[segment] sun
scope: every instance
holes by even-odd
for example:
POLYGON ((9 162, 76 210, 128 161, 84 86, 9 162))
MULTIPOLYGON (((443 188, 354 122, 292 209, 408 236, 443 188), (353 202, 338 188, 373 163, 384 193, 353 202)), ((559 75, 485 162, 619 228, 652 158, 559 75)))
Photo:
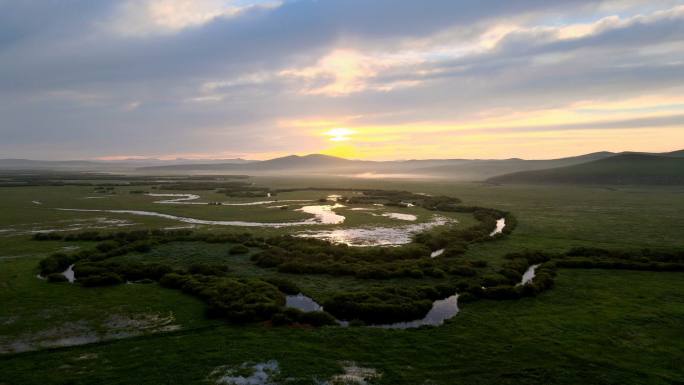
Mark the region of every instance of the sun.
POLYGON ((347 141, 351 138, 348 138, 356 132, 347 128, 332 128, 324 133, 325 136, 329 137, 329 140, 335 142, 340 142, 347 141))

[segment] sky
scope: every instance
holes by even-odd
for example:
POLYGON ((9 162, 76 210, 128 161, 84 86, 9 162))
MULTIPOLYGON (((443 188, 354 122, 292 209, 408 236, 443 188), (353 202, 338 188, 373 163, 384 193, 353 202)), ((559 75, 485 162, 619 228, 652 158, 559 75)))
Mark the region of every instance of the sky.
POLYGON ((449 158, 555 158, 605 150, 662 152, 684 148, 684 0, 515 0, 0 0, 0 158, 63 159, 187 158, 198 159, 266 159, 285 155, 317 153, 370 160, 449 158))

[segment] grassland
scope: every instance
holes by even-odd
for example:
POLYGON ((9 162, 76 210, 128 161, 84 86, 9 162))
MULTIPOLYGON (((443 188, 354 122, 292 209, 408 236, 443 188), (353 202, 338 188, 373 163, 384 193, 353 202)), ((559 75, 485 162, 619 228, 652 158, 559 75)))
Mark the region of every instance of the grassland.
MULTIPOLYGON (((8 235, 0 238, 0 338, 24 340, 58 331, 60 325, 84 327, 98 335, 106 335, 117 321, 128 320, 129 330, 144 321, 166 319, 138 337, 127 331, 105 342, 0 356, 0 384, 72 384, 207 383, 207 375, 217 366, 277 360, 282 368, 278 383, 311 384, 341 372, 341 361, 353 361, 383 373, 374 383, 382 384, 668 384, 684 382, 684 274, 606 270, 559 270, 555 288, 537 297, 512 301, 479 301, 463 305, 461 313, 442 327, 413 330, 383 330, 364 327, 305 329, 259 325, 236 326, 204 318, 202 301, 152 284, 86 289, 67 284, 50 284, 35 278, 37 262, 48 253, 70 246, 86 247, 88 243, 34 242, 26 235, 8 235)), ((593 246, 609 248, 684 248, 684 190, 672 187, 651 188, 637 187, 605 188, 505 186, 414 181, 348 180, 343 187, 396 189, 456 196, 468 203, 514 212, 519 222, 516 231, 503 241, 484 244, 469 250, 467 257, 484 259, 497 266, 505 253, 529 249, 561 251, 573 246, 593 246)), ((151 198, 128 193, 129 187, 117 187, 117 196, 100 199, 80 199, 90 193, 88 186, 14 187, 0 190, 1 227, 36 223, 60 226, 63 220, 81 220, 91 213, 56 212, 49 207, 116 208, 160 211, 213 219, 236 218, 255 220, 274 220, 267 215, 281 210, 255 211, 239 206, 201 207, 153 204, 151 198)), ((186 245, 155 249, 149 257, 168 258, 180 265, 194 259, 216 260, 225 257, 225 245, 186 245)), ((292 276, 306 292, 319 296, 340 289, 368 285, 359 279, 319 275, 292 276)), ((259 178, 256 182, 276 188, 316 186, 340 187, 340 180, 259 178)), ((158 219, 120 216, 137 224, 133 228, 177 226, 177 222, 158 219)), ((244 275, 265 273, 247 261, 248 255, 231 257, 231 265, 244 275)), ((360 212, 346 211, 352 219, 346 225, 366 223, 391 223, 385 217, 364 217, 360 212)), ((323 192, 287 193, 291 199, 319 199, 323 192)), ((204 200, 226 200, 199 190, 204 200)), ((257 232, 267 234, 290 231, 279 229, 257 232)), ((209 227, 210 231, 228 231, 232 229, 209 227)))

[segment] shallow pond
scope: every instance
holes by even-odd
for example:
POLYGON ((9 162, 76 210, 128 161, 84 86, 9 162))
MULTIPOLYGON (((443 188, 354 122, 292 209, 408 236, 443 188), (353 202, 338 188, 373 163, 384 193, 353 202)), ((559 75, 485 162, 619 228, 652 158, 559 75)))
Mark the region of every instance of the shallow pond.
POLYGON ((440 250, 433 251, 430 256, 432 258, 438 257, 438 256, 442 255, 445 251, 445 249, 438 249, 440 250))
POLYGON ((295 234, 296 236, 313 238, 326 240, 334 243, 345 244, 351 246, 388 246, 406 244, 411 242, 413 236, 420 232, 426 231, 434 227, 443 225, 454 222, 455 220, 440 216, 434 215, 430 221, 422 223, 392 227, 377 227, 355 228, 340 229, 313 231, 306 231, 295 234))
POLYGON ((505 218, 502 218, 497 220, 495 229, 490 233, 490 236, 493 236, 502 233, 503 230, 505 226, 505 218))
POLYGON ((395 213, 391 212, 393 213, 385 213, 380 215, 382 216, 405 221, 414 221, 418 220, 416 215, 400 213, 395 213))
POLYGON ((301 293, 295 295, 286 295, 286 307, 293 308, 300 310, 304 312, 322 311, 323 307, 317 303, 311 298, 301 293))
POLYGON ((535 276, 536 270, 540 265, 541 264, 534 264, 529 267, 525 272, 522 277, 522 279, 519 285, 524 285, 532 281, 535 276))
POLYGON ((419 320, 382 325, 371 325, 375 327, 394 329, 401 329, 416 328, 422 326, 440 326, 447 320, 457 315, 459 311, 458 304, 458 294, 453 295, 441 300, 434 301, 431 309, 424 318, 419 320))
POLYGON ((63 272, 62 273, 69 283, 74 283, 75 279, 75 274, 73 270, 74 264, 72 264, 63 272))
POLYGON ((344 222, 345 217, 334 212, 333 210, 337 208, 342 208, 346 206, 339 204, 335 203, 337 204, 331 205, 319 205, 305 206, 295 211, 301 211, 310 214, 315 215, 319 222, 323 224, 339 224, 344 222))

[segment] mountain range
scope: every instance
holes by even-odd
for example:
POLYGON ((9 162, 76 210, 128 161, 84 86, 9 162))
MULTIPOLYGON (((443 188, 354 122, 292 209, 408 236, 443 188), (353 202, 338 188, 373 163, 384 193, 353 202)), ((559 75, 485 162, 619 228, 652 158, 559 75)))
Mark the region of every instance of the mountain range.
POLYGON ((598 152, 578 156, 546 160, 504 159, 442 159, 379 161, 353 160, 318 154, 302 156, 293 155, 261 161, 251 161, 242 159, 212 160, 208 161, 179 159, 175 160, 137 159, 114 161, 44 161, 17 159, 0 159, 0 170, 94 171, 168 175, 175 174, 225 174, 339 176, 382 176, 416 178, 439 178, 460 181, 485 181, 493 183, 549 183, 602 184, 684 184, 684 150, 665 153, 598 152))

